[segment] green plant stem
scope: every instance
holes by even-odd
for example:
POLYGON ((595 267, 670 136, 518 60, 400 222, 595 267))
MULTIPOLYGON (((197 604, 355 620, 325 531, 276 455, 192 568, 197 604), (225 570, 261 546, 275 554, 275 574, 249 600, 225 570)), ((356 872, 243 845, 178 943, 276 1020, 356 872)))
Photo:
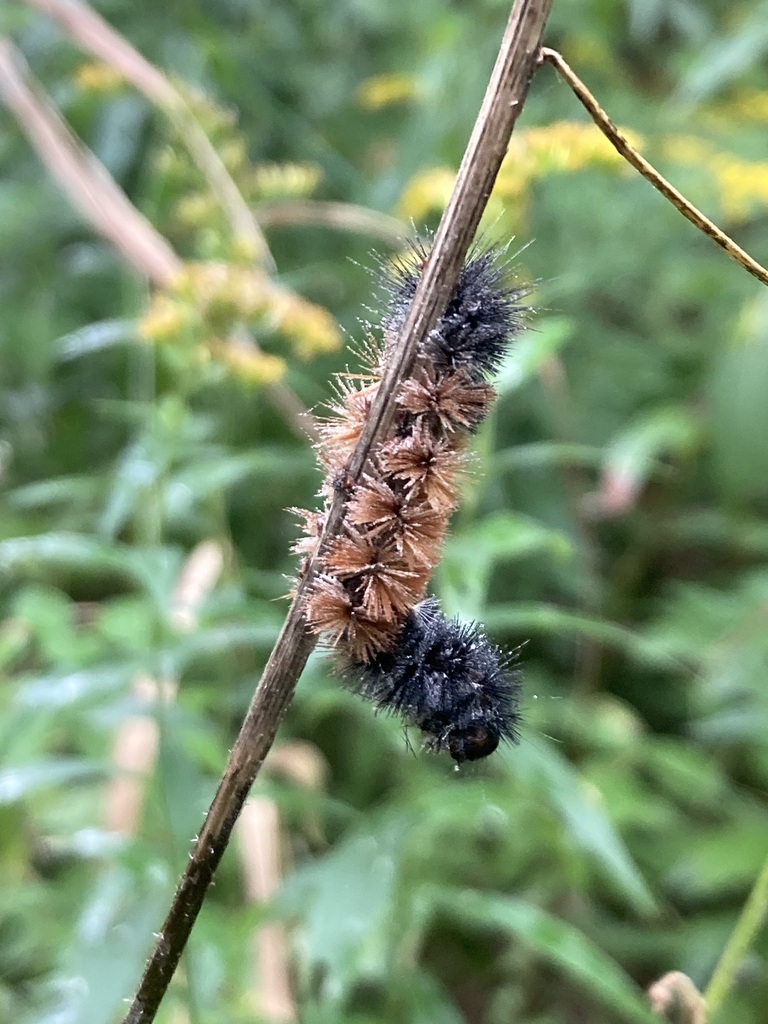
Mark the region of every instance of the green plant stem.
POLYGON ((715 1019, 735 981, 737 972, 748 950, 761 927, 768 912, 768 856, 765 861, 755 884, 742 910, 735 927, 721 956, 705 992, 705 998, 709 1019, 715 1019))

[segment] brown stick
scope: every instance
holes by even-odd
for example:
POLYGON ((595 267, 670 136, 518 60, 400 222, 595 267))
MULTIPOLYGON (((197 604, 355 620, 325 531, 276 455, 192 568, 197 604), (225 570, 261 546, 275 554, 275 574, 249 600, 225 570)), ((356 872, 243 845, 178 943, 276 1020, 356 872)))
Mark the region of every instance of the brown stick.
POLYGON ((204 130, 182 95, 162 73, 148 61, 121 35, 82 0, 25 0, 57 21, 80 46, 106 63, 162 110, 177 129, 179 137, 189 150, 229 220, 234 236, 248 243, 265 268, 274 272, 274 262, 258 223, 204 130))
POLYGON ((539 64, 550 63, 567 83, 590 115, 597 126, 620 154, 667 199, 687 219, 725 251, 728 255, 762 283, 768 285, 768 271, 740 247, 675 188, 647 161, 637 152, 608 116, 588 89, 567 63, 559 52, 543 46, 539 55, 539 64))
POLYGON ((22 57, 9 40, 0 38, 0 99, 6 104, 49 172, 83 215, 124 257, 156 286, 165 288, 183 267, 183 263, 166 240, 133 205, 102 164, 74 135, 45 95, 29 74, 22 57))
POLYGON ((285 201, 260 203, 256 208, 259 222, 264 228, 275 227, 318 225, 347 232, 352 232, 379 238, 394 245, 402 242, 409 234, 409 227, 397 218, 351 203, 310 200, 287 200, 285 201))
MULTIPOLYGON (((123 258, 156 287, 167 288, 185 265, 170 244, 137 209, 93 153, 76 137, 30 73, 20 53, 9 40, 0 36, 0 101, 5 103, 48 171, 87 221, 116 248, 123 258)), ((302 439, 316 440, 316 431, 312 419, 296 395, 282 381, 268 386, 267 392, 274 406, 302 439)), ((230 338, 230 343, 258 349, 256 341, 242 329, 230 338)))
MULTIPOLYGON (((393 413, 395 391, 412 364, 417 348, 432 330, 454 290, 468 250, 484 210, 515 123, 527 95, 552 0, 515 0, 488 88, 458 174, 454 191, 439 227, 405 323, 393 351, 368 422, 347 468, 353 480, 358 478, 372 445, 385 433, 393 413)), ((317 556, 299 580, 295 597, 231 753, 230 758, 124 1023, 147 1024, 154 1020, 160 1002, 170 982, 243 803, 269 749, 315 641, 306 630, 302 609, 307 591, 317 570, 317 556)), ((344 496, 339 492, 331 505, 319 547, 322 552, 339 529, 343 513, 344 496)))

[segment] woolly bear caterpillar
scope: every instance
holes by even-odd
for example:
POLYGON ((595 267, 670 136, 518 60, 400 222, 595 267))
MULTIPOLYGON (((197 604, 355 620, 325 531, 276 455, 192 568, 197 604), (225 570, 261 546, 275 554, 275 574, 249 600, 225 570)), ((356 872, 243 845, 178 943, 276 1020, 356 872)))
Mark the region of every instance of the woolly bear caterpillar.
MULTIPOLYGON (((446 619, 434 598, 425 598, 426 585, 437 562, 456 499, 468 441, 496 396, 487 378, 497 370, 510 341, 520 332, 528 309, 519 303, 527 291, 509 286, 497 250, 482 247, 469 254, 452 297, 396 397, 397 412, 390 432, 371 453, 367 471, 356 484, 348 480, 344 469, 365 424, 392 343, 405 320, 427 253, 419 242, 387 273, 388 307, 382 321, 384 344, 373 356, 368 374, 342 377, 317 449, 327 475, 320 493, 327 500, 340 486, 348 497, 341 532, 324 553, 304 610, 308 624, 340 655, 345 679, 378 708, 396 713, 422 730, 431 749, 448 751, 457 763, 489 756, 502 740, 517 740, 519 675, 478 624, 446 619)), ((305 536, 294 546, 297 553, 314 554, 324 514, 296 509, 305 521, 305 536)))

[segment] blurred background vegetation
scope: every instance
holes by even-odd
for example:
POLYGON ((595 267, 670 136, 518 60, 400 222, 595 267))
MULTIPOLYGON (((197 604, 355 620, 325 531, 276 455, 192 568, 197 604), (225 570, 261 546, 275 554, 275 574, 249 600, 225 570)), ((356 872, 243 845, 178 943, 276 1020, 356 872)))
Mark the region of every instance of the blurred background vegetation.
MULTIPOLYGON (((286 508, 312 505, 319 478, 299 410, 321 411, 332 373, 355 363, 350 347, 377 318, 376 257, 396 253, 402 233, 436 225, 484 90, 509 7, 498 0, 411 3, 101 0, 98 11, 162 76, 98 25, 89 49, 78 35, 83 10, 35 0, 0 8, 0 86, 0 654, 0 1021, 106 1024, 123 1013, 285 611, 296 525, 286 508), (128 205, 67 133, 74 132, 131 200, 128 205)), ((503 370, 498 407, 477 438, 477 458, 434 588, 451 614, 480 618, 501 645, 526 644, 523 741, 458 774, 448 760, 409 750, 400 726, 341 689, 323 655, 313 656, 158 1019, 168 1024, 255 1021, 573 1024, 647 1020, 641 989, 675 969, 705 989, 765 859, 768 845, 768 295, 617 159, 550 67, 539 71, 485 220, 489 236, 512 244, 519 279, 537 282, 534 323, 503 370)), ((555 0, 546 42, 560 50, 654 163, 764 264, 768 258, 768 3, 743 0, 555 0)), ((741 1024, 766 1021, 768 935, 738 956, 716 1019, 741 1024)))

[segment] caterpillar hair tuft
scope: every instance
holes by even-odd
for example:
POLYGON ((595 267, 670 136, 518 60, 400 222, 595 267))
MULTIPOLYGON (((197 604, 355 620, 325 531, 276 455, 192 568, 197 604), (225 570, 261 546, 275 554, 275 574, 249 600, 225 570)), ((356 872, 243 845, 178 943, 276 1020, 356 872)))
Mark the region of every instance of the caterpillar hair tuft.
MULTIPOLYGON (((508 285, 505 265, 498 248, 477 246, 471 251, 462 270, 455 290, 442 317, 431 335, 426 357, 434 359, 439 370, 456 370, 463 367, 472 379, 479 380, 497 371, 506 352, 510 338, 521 330, 528 308, 519 302, 529 291, 508 285)), ((395 338, 404 323, 428 253, 423 243, 416 243, 402 258, 390 266, 384 280, 390 299, 388 311, 383 321, 385 338, 395 338)))

